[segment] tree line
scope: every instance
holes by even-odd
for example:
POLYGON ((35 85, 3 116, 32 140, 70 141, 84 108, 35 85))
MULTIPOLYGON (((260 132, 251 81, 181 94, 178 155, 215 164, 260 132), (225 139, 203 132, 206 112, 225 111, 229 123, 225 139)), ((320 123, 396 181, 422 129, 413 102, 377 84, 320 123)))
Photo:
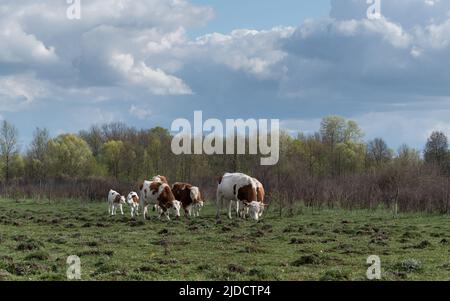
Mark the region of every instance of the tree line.
POLYGON ((317 132, 310 134, 300 133, 295 137, 285 132, 280 133, 280 162, 275 166, 261 166, 257 155, 174 155, 171 150, 172 136, 168 130, 160 127, 149 129, 137 129, 122 123, 112 123, 94 126, 78 133, 50 137, 48 129, 36 128, 31 143, 20 151, 18 132, 13 124, 3 120, 0 129, 0 167, 1 193, 4 197, 27 198, 73 198, 95 200, 102 200, 107 189, 117 187, 124 191, 135 190, 138 182, 157 174, 166 175, 171 182, 182 181, 194 183, 202 188, 210 199, 214 199, 215 179, 225 172, 241 171, 258 177, 266 186, 270 200, 279 205, 280 212, 284 210, 292 213, 298 200, 310 206, 337 206, 353 208, 374 208, 380 206, 394 206, 400 210, 408 210, 450 212, 450 154, 446 134, 437 131, 432 133, 425 145, 423 153, 405 144, 395 150, 390 148, 382 138, 365 141, 363 132, 356 122, 337 116, 328 116, 323 119, 317 132))

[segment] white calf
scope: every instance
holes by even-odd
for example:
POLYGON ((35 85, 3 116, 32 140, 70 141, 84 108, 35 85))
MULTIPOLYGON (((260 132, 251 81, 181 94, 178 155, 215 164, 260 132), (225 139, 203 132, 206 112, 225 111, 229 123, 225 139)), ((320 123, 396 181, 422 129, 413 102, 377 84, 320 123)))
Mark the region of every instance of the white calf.
POLYGON ((117 208, 120 208, 121 213, 123 216, 123 204, 125 204, 125 197, 120 195, 119 193, 113 190, 110 190, 108 196, 108 214, 113 216, 116 215, 117 208))

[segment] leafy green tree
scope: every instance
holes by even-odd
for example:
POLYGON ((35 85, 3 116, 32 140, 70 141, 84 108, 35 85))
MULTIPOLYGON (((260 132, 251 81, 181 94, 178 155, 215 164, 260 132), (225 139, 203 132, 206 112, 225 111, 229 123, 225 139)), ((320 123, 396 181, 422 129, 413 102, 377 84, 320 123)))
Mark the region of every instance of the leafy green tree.
POLYGON ((349 168, 353 170, 362 164, 361 161, 353 162, 353 160, 361 160, 361 151, 363 148, 362 140, 363 134, 356 122, 352 121, 347 121, 343 118, 338 116, 328 116, 321 121, 320 133, 323 143, 328 147, 328 154, 327 154, 330 172, 333 175, 337 175, 349 168), (345 158, 346 153, 351 156, 349 158, 345 158))
POLYGON ((62 175, 74 177, 81 177, 90 175, 94 167, 94 162, 92 153, 87 143, 79 136, 72 134, 65 134, 59 136, 56 138, 49 141, 48 146, 48 160, 50 171, 53 176, 62 176, 62 175))
POLYGON ((101 156, 102 160, 106 165, 111 175, 115 177, 116 179, 119 178, 119 170, 123 157, 124 147, 124 143, 121 141, 117 141, 113 140, 105 143, 102 148, 101 152, 101 156))

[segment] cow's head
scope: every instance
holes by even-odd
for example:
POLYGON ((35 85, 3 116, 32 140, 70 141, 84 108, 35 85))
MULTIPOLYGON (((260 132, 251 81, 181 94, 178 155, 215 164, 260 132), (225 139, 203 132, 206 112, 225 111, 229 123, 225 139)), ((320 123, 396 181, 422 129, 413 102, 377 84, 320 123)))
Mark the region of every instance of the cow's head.
POLYGON ((251 219, 258 221, 262 214, 264 206, 264 204, 254 201, 247 205, 248 207, 248 213, 251 219))
POLYGON ((120 204, 126 204, 126 201, 125 196, 120 196, 120 204))
POLYGON ((174 200, 173 203, 173 210, 175 214, 176 218, 180 218, 181 204, 181 202, 176 200, 174 200))

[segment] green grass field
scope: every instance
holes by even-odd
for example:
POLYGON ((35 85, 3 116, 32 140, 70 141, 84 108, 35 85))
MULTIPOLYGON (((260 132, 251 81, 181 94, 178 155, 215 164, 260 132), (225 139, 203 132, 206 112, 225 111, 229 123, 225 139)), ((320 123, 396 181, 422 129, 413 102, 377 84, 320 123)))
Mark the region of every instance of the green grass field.
POLYGON ((450 280, 450 217, 442 215, 406 214, 393 218, 390 212, 381 210, 375 211, 314 210, 307 208, 299 208, 299 213, 291 217, 280 217, 274 212, 269 212, 260 223, 240 220, 228 221, 224 214, 221 222, 216 222, 214 207, 211 203, 202 212, 202 216, 194 220, 160 221, 153 217, 144 223, 130 218, 128 207, 125 216, 108 217, 106 203, 84 203, 77 201, 52 203, 48 202, 0 200, 0 280, 65 280, 67 267, 66 260, 69 255, 77 255, 81 258, 82 280, 366 280, 367 260, 368 255, 378 255, 381 259, 383 280, 450 280))

